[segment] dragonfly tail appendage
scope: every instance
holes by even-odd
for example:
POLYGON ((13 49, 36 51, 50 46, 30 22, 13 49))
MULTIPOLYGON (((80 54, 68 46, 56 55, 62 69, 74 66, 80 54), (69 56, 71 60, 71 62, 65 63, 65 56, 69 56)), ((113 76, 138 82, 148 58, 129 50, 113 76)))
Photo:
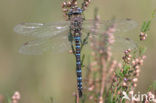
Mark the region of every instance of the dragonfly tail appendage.
POLYGON ((76 52, 76 63, 77 77, 77 83, 79 84, 77 84, 79 95, 79 97, 82 97, 82 78, 81 65, 80 52, 80 36, 76 36, 73 38, 75 38, 76 52))

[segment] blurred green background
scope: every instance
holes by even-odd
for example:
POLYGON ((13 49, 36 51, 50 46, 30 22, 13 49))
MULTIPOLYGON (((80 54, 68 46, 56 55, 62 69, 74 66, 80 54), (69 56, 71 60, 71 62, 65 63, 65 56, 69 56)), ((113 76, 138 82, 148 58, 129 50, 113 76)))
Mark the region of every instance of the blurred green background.
MULTIPOLYGON (((18 53, 18 48, 26 41, 30 39, 30 38, 18 35, 13 31, 14 26, 20 23, 25 22, 52 22, 61 20, 65 19, 63 17, 61 6, 63 0, 0 0, 0 93, 7 97, 12 95, 15 90, 20 91, 22 96, 21 103, 50 103, 50 97, 54 97, 54 103, 73 103, 74 99, 72 94, 76 89, 75 67, 74 57, 67 53, 59 54, 51 53, 47 53, 43 55, 39 56, 31 56, 23 55, 18 53)), ((156 0, 93 0, 87 11, 85 13, 85 18, 93 18, 93 12, 95 7, 99 7, 99 13, 102 19, 108 19, 114 16, 121 18, 132 18, 140 24, 145 20, 151 17, 152 12, 156 7, 156 0)), ((156 18, 154 18, 152 24, 151 30, 149 33, 147 41, 144 43, 148 46, 147 57, 144 66, 142 69, 141 74, 139 81, 139 85, 138 89, 146 93, 147 87, 151 84, 153 80, 156 80, 156 55, 155 57, 156 49, 156 18)))

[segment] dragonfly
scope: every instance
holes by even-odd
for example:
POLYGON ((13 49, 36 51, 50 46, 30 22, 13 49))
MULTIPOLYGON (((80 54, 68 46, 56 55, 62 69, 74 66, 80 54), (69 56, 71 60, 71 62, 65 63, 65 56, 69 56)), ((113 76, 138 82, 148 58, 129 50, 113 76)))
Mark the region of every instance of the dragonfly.
MULTIPOLYGON (((70 42, 69 39, 69 35, 73 36, 73 41, 75 44, 76 67, 77 75, 77 84, 79 95, 80 98, 82 95, 82 82, 81 63, 81 35, 85 36, 86 34, 87 36, 87 32, 91 32, 92 25, 96 22, 93 20, 85 20, 82 16, 82 9, 75 7, 76 8, 72 8, 67 15, 71 18, 67 21, 62 21, 51 23, 22 23, 15 26, 14 31, 25 36, 29 36, 34 37, 37 39, 24 43, 23 45, 19 50, 20 53, 24 54, 35 55, 39 55, 45 52, 46 51, 51 50, 57 52, 68 50, 71 46, 71 40, 70 42)), ((132 48, 136 47, 135 43, 129 39, 127 39, 123 36, 120 36, 119 34, 136 28, 137 24, 135 21, 128 19, 122 19, 120 20, 115 20, 114 22, 116 26, 116 34, 118 34, 119 35, 115 35, 116 39, 115 43, 113 44, 120 44, 117 46, 119 47, 113 47, 118 49, 122 48, 125 48, 127 45, 132 48), (119 46, 119 45, 125 43, 125 45, 119 46)), ((100 28, 96 31, 99 33, 102 33, 106 31, 108 26, 113 22, 111 20, 107 20, 105 21, 100 21, 99 24, 100 28)))

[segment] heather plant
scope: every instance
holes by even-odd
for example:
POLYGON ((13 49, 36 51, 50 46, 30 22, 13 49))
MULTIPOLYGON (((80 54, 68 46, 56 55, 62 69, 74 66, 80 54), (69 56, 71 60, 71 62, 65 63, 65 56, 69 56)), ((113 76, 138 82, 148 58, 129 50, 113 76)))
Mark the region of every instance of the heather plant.
POLYGON ((14 92, 12 96, 7 98, 6 98, 2 95, 0 95, 0 103, 21 103, 19 102, 21 98, 20 92, 16 91, 17 92, 14 92))
MULTIPOLYGON (((111 48, 111 44, 115 43, 115 39, 113 35, 116 29, 115 28, 115 24, 108 25, 108 26, 105 32, 101 34, 98 34, 97 30, 99 28, 99 24, 100 20, 96 10, 95 9, 94 21, 93 28, 92 28, 90 33, 96 35, 95 38, 93 35, 89 36, 89 44, 91 48, 91 56, 92 58, 85 68, 87 72, 84 80, 85 86, 84 95, 81 100, 81 102, 80 101, 78 97, 76 95, 76 99, 75 103, 141 103, 140 102, 139 100, 134 101, 123 99, 122 98, 126 92, 129 97, 134 93, 137 86, 138 78, 140 74, 141 68, 143 65, 143 63, 146 58, 145 51, 146 53, 146 47, 143 45, 139 45, 139 43, 138 42, 137 48, 129 49, 125 50, 123 53, 122 61, 121 63, 114 59, 112 55, 111 48), (100 37, 96 38, 97 35, 100 37)), ((154 17, 155 13, 155 11, 154 11, 151 18, 147 21, 144 22, 141 28, 139 38, 140 42, 142 42, 146 40, 149 29, 150 31, 150 26, 154 17)), ((148 98, 144 98, 142 102, 143 103, 152 103, 147 100, 147 99, 152 96, 156 96, 155 86, 156 86, 154 82, 148 93, 148 98)), ((156 102, 154 98, 152 102, 156 102)))

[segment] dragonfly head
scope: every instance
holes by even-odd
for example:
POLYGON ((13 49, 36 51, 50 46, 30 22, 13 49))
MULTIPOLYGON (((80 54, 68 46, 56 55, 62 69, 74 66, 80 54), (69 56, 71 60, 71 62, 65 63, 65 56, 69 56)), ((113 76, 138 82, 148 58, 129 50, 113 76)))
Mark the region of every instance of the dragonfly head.
POLYGON ((70 9, 68 13, 68 16, 74 15, 78 15, 82 14, 83 10, 82 9, 77 7, 74 7, 70 9))

